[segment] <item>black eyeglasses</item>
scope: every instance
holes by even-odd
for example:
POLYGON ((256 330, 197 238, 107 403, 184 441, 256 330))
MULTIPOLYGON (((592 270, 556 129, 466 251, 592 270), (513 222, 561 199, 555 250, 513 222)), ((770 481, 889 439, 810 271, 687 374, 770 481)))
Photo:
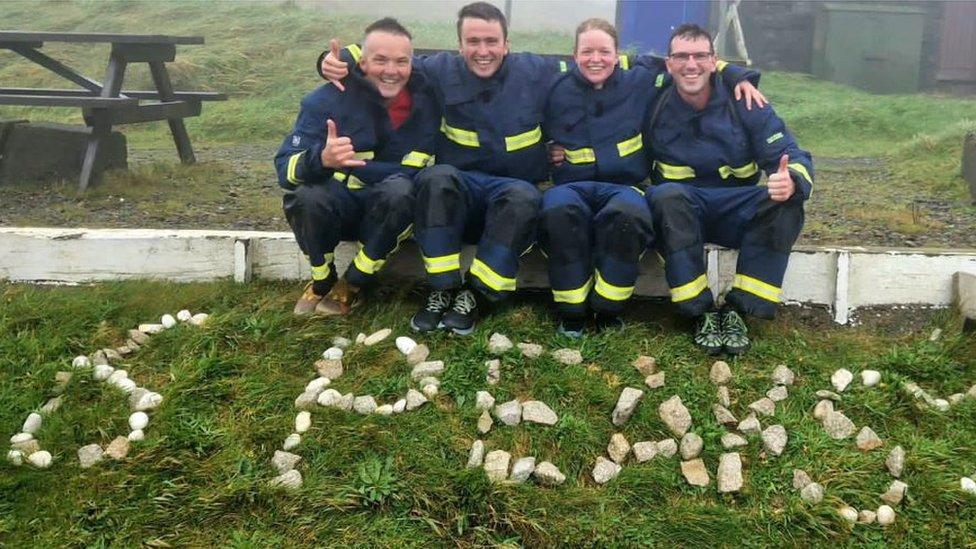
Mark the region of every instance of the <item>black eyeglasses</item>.
POLYGON ((714 54, 711 52, 697 52, 693 53, 681 52, 669 54, 669 58, 678 63, 681 64, 687 63, 690 59, 694 59, 696 62, 701 63, 706 61, 714 54))

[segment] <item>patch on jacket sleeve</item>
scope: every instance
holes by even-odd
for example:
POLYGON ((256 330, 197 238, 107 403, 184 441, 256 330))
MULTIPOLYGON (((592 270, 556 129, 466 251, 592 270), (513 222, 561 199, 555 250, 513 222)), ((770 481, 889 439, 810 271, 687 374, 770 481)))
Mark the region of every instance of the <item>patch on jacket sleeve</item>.
POLYGON ((292 138, 291 143, 293 147, 297 147, 299 146, 301 142, 301 137, 296 134, 292 136, 292 138))

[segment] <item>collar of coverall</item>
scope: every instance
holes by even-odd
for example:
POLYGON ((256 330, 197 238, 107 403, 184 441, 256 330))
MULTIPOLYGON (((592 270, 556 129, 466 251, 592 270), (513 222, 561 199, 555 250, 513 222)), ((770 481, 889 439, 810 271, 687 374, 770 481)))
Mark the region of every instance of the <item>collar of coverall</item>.
MULTIPOLYGON (((668 106, 672 109, 671 118, 678 121, 689 120, 701 116, 719 106, 723 106, 729 101, 729 94, 717 73, 713 73, 710 78, 711 93, 705 108, 700 111, 695 110, 693 107, 682 99, 675 88, 674 95, 668 106)), ((671 85, 676 86, 673 82, 671 85)))
POLYGON ((490 93, 497 89, 506 79, 511 65, 511 57, 518 54, 509 53, 505 56, 499 68, 491 77, 484 79, 480 78, 470 71, 463 57, 459 54, 455 54, 454 62, 448 75, 447 84, 445 88, 445 103, 450 104, 457 104, 469 102, 476 99, 482 94, 486 92, 490 93))
MULTIPOLYGON (((386 106, 381 95, 375 84, 367 78, 358 63, 349 74, 346 81, 347 85, 351 83, 359 88, 366 93, 370 101, 386 106)), ((427 80, 422 71, 414 67, 407 82, 406 89, 413 95, 419 91, 427 87, 427 80)))

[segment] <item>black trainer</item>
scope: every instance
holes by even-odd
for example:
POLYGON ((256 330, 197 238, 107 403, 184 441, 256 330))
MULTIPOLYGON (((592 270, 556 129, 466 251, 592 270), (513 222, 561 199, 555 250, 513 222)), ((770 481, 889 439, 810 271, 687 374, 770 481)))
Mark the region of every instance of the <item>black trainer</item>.
POLYGON ((750 346, 750 341, 748 337, 748 328, 742 316, 736 311, 730 307, 724 306, 720 313, 720 317, 722 340, 726 352, 730 354, 737 355, 746 351, 750 346))
POLYGON ((427 295, 425 306, 411 318, 410 324, 412 329, 419 332, 428 332, 439 328, 442 319, 445 313, 450 309, 452 298, 452 294, 451 290, 433 290, 427 295))
POLYGON ((711 354, 717 354, 721 352, 724 346, 722 334, 722 328, 718 312, 713 311, 704 314, 697 319, 695 327, 694 338, 694 343, 700 348, 711 354))
POLYGON ((625 325, 622 319, 617 314, 599 313, 595 313, 594 320, 597 331, 601 331, 622 329, 625 325))
POLYGON ((445 313, 441 322, 441 326, 446 329, 450 330, 459 335, 467 335, 473 332, 478 316, 478 301, 475 292, 466 288, 459 291, 455 296, 452 304, 449 310, 445 313))
POLYGON ((586 322, 586 316, 572 316, 560 315, 560 323, 557 329, 557 333, 574 339, 580 338, 583 334, 586 322))

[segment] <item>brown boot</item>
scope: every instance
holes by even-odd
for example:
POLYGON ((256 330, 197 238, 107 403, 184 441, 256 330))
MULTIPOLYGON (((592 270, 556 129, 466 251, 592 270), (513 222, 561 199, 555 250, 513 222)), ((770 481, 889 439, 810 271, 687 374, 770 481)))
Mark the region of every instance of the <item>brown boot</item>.
POLYGON ((307 316, 313 313, 324 297, 315 293, 313 289, 313 282, 310 281, 306 286, 301 297, 296 302, 293 312, 296 316, 307 316))
POLYGON ((331 290, 318 304, 315 308, 315 313, 326 316, 341 315, 346 315, 354 308, 360 304, 361 299, 360 288, 349 283, 343 278, 336 283, 331 290))

